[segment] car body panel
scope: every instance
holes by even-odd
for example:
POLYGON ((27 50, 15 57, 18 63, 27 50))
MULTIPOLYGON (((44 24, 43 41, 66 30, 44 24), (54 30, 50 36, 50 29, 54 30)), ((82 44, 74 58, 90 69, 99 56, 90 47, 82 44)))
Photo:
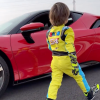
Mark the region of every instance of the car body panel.
POLYGON ((100 27, 93 30, 96 32, 95 38, 96 37, 93 48, 92 47, 92 51, 91 51, 87 60, 90 61, 94 61, 92 60, 100 62, 100 27))
POLYGON ((92 25, 98 18, 97 17, 93 15, 88 13, 84 13, 82 17, 81 16, 82 21, 88 30, 91 26, 92 26, 92 25))
POLYGON ((14 77, 15 81, 19 80, 19 76, 18 69, 15 62, 12 51, 11 44, 11 40, 10 39, 11 35, 4 35, 0 36, 0 49, 9 59, 12 65, 14 77))
POLYGON ((86 29, 86 27, 82 21, 82 18, 80 18, 71 25, 69 26, 73 28, 73 30, 79 30, 86 29))
POLYGON ((82 17, 77 21, 72 24, 71 27, 73 28, 75 35, 75 47, 76 49, 78 62, 81 63, 89 61, 92 61, 88 58, 92 58, 88 56, 92 55, 89 53, 92 52, 92 49, 95 48, 94 45, 94 43, 96 39, 96 33, 94 29, 90 29, 90 28, 95 21, 97 20, 97 17, 91 14, 85 13, 84 13, 82 17))
POLYGON ((48 49, 46 41, 46 34, 47 30, 44 30, 44 31, 32 33, 31 35, 33 39, 35 42, 36 43, 32 43, 30 44, 26 42, 26 41, 23 37, 21 33, 17 34, 12 34, 11 37, 11 44, 14 57, 18 67, 19 72, 20 80, 27 78, 28 78, 39 75, 50 72, 51 71, 50 69, 51 53, 48 49))
POLYGON ((94 30, 93 30, 87 29, 89 30, 85 30, 75 31, 75 46, 77 54, 78 62, 81 63, 88 61, 87 58, 89 55, 89 54, 93 47, 94 42, 96 37, 95 38, 95 34, 94 30))

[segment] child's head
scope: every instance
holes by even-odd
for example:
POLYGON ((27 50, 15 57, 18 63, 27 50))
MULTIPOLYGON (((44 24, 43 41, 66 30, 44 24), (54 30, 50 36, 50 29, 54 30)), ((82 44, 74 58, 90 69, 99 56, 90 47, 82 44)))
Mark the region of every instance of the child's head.
POLYGON ((49 18, 52 25, 57 26, 61 26, 59 25, 66 24, 67 23, 70 12, 68 6, 66 4, 59 2, 57 3, 55 3, 52 7, 49 14, 49 18))

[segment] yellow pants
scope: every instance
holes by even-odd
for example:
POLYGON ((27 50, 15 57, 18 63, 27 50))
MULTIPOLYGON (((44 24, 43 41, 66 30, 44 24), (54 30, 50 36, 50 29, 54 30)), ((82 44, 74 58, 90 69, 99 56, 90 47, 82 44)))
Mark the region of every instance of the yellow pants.
POLYGON ((57 93, 59 88, 60 88, 63 76, 63 72, 64 73, 70 76, 71 77, 73 77, 83 92, 88 92, 90 89, 90 87, 87 82, 85 78, 85 76, 82 70, 81 69, 80 65, 79 68, 79 74, 77 75, 73 75, 72 70, 72 68, 70 58, 69 56, 53 56, 52 63, 51 61, 52 76, 52 81, 50 83, 50 87, 49 85, 47 97, 48 98, 55 100, 57 97, 57 93))

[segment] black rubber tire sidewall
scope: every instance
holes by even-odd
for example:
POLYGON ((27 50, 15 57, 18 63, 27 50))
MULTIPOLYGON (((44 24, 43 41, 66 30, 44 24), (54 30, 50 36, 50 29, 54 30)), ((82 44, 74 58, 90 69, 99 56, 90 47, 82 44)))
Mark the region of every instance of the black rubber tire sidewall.
POLYGON ((1 88, 0 89, 0 96, 3 94, 7 87, 9 82, 9 78, 10 76, 8 66, 4 59, 0 56, 0 63, 4 71, 4 82, 1 88))

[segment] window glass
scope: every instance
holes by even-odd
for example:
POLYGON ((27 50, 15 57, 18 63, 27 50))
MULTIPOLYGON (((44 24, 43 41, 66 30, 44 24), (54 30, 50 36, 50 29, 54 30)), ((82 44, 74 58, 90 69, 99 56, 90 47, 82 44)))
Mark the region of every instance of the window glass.
POLYGON ((49 14, 48 13, 44 13, 39 15, 33 20, 32 19, 33 24, 35 22, 40 22, 44 24, 44 29, 47 30, 48 30, 51 25, 50 21, 49 20, 49 14))
POLYGON ((72 14, 71 14, 74 22, 78 20, 83 14, 81 13, 72 12, 72 14))
POLYGON ((4 35, 7 34, 16 26, 22 21, 29 16, 29 14, 25 14, 21 16, 11 20, 1 25, 0 26, 0 35, 4 35))

